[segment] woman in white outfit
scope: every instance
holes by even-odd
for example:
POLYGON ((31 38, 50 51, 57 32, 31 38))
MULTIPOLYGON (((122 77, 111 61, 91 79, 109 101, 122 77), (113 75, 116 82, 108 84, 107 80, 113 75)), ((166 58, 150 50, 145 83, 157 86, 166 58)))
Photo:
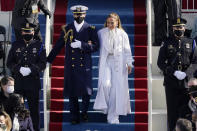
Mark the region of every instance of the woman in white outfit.
POLYGON ((94 109, 103 111, 103 113, 107 114, 107 117, 108 123, 117 124, 119 123, 119 115, 126 115, 130 113, 131 113, 129 93, 128 82, 128 74, 130 74, 133 66, 132 63, 134 61, 132 57, 129 41, 127 33, 122 29, 120 20, 119 16, 115 13, 111 13, 107 18, 105 23, 105 27, 102 29, 98 31, 98 34, 100 42, 100 49, 99 70, 98 91, 94 105, 94 109))

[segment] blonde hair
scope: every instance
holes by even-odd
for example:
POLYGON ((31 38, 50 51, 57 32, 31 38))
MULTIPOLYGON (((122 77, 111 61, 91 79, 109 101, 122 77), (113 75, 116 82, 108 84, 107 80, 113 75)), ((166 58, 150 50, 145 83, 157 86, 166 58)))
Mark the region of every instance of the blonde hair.
POLYGON ((12 122, 9 115, 7 113, 3 111, 1 111, 0 114, 0 116, 4 116, 5 118, 5 122, 7 131, 10 131, 12 127, 12 122))
POLYGON ((123 30, 121 23, 121 21, 119 15, 116 13, 113 12, 109 14, 104 24, 104 27, 107 27, 107 19, 109 18, 113 18, 117 20, 118 22, 118 26, 116 27, 123 30))

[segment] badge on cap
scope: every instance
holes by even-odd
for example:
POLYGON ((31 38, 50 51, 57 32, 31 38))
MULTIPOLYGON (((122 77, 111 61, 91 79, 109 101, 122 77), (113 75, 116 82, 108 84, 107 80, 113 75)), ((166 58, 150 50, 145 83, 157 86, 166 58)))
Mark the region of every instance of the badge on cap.
POLYGON ((180 18, 177 18, 177 24, 180 24, 180 18))
POLYGON ((81 5, 77 5, 73 6, 69 9, 73 11, 73 13, 86 13, 86 12, 88 9, 88 7, 81 5))
POLYGON ((27 24, 26 22, 26 28, 29 28, 30 27, 28 22, 27 24))

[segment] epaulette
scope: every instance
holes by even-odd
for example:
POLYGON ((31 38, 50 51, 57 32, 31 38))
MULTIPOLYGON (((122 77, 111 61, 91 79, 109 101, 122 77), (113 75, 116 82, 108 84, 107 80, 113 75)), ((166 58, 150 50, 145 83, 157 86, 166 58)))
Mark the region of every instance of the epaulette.
POLYGON ((90 26, 92 30, 93 29, 94 31, 95 27, 96 26, 90 26))

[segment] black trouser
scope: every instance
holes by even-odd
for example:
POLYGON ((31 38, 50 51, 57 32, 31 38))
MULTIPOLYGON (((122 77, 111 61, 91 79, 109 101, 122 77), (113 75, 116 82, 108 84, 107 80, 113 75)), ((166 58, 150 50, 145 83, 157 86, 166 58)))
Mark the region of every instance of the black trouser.
POLYGON ((182 82, 183 84, 181 86, 174 84, 172 87, 172 85, 169 81, 169 85, 165 85, 166 100, 167 108, 167 113, 168 125, 170 130, 168 131, 173 131, 175 127, 177 119, 181 116, 185 116, 186 112, 185 112, 182 110, 181 110, 183 106, 188 105, 189 100, 189 96, 187 95, 187 91, 185 87, 184 88, 184 82, 182 82))
MULTIPOLYGON (((167 22, 166 13, 168 16, 169 27, 168 25, 169 36, 172 35, 173 35, 172 26, 172 21, 177 18, 177 4, 177 2, 179 6, 180 4, 180 0, 153 0, 154 13, 155 19, 155 24, 154 28, 155 34, 155 41, 154 45, 158 46, 162 44, 161 43, 167 36, 167 22)), ((178 7, 179 11, 180 9, 180 7, 178 7)))
MULTIPOLYGON (((35 30, 34 37, 34 39, 42 42, 42 38, 40 30, 40 26, 39 25, 33 30, 35 30)), ((22 40, 23 38, 21 32, 21 30, 14 28, 15 36, 16 40, 22 40)))
POLYGON ((38 78, 33 78, 26 77, 22 78, 18 78, 20 79, 15 78, 15 93, 21 94, 24 98, 25 99, 26 97, 28 104, 29 108, 31 117, 32 118, 33 126, 35 131, 40 131, 40 112, 39 101, 40 85, 40 79, 38 78))
MULTIPOLYGON (((71 120, 79 120, 80 118, 80 112, 78 100, 78 97, 69 97, 69 103, 71 118, 71 120)), ((82 110, 81 108, 82 113, 87 113, 89 105, 90 97, 90 95, 86 95, 82 97, 82 110)))

